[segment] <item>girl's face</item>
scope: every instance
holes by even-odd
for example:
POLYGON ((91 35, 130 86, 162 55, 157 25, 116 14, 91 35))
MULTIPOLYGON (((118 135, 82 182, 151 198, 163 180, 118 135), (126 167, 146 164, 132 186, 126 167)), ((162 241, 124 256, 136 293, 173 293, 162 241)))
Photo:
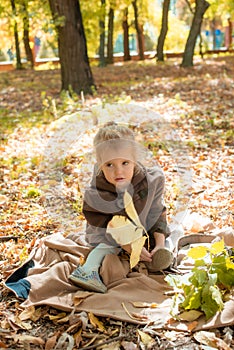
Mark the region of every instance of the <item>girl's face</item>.
POLYGON ((131 182, 134 172, 135 163, 132 156, 129 154, 128 150, 124 149, 113 152, 113 150, 106 150, 105 156, 102 163, 101 168, 107 181, 112 184, 117 188, 123 189, 127 187, 131 182))

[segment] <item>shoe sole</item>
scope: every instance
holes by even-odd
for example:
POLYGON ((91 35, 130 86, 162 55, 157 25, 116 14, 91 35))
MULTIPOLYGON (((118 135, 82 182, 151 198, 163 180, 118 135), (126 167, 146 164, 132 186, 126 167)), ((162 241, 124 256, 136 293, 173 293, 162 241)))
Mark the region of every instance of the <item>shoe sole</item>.
POLYGON ((107 290, 108 289, 103 287, 103 289, 99 288, 96 286, 94 286, 89 283, 88 282, 79 280, 75 277, 71 275, 69 276, 69 280, 70 280, 76 285, 83 288, 84 289, 91 291, 102 293, 105 293, 107 290))
POLYGON ((152 262, 145 262, 145 264, 149 272, 156 272, 167 269, 172 263, 173 261, 173 253, 167 249, 163 248, 156 251, 152 258, 152 262))

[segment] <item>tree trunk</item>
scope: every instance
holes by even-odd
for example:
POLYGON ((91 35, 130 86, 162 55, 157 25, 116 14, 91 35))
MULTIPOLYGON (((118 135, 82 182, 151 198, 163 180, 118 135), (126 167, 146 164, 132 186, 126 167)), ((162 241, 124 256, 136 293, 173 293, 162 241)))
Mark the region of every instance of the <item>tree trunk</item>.
POLYGON ((99 21, 100 35, 99 55, 99 65, 100 67, 104 67, 106 65, 105 58, 105 12, 106 2, 105 0, 101 0, 101 16, 99 21))
POLYGON ((163 2, 163 6, 162 17, 160 34, 158 40, 156 51, 157 62, 158 61, 164 61, 164 52, 163 50, 166 37, 168 30, 168 15, 170 3, 170 0, 164 0, 163 2))
POLYGON ((144 48, 143 31, 143 26, 139 25, 138 16, 138 11, 137 0, 134 0, 132 3, 134 11, 135 25, 136 30, 137 34, 138 50, 139 58, 140 60, 144 60, 144 48))
POLYGON ((94 82, 87 53, 87 45, 80 8, 80 4, 78 0, 49 0, 49 2, 53 18, 57 29, 58 39, 59 59, 60 57, 61 70, 62 90, 70 91, 71 90, 78 94, 82 92, 85 94, 92 94, 94 86, 94 82))
MULTIPOLYGON (((22 65, 20 51, 19 41, 18 30, 17 22, 15 18, 14 19, 14 35, 15 41, 16 59, 16 69, 22 69, 22 65)), ((16 17, 16 9, 15 0, 11 0, 11 4, 13 16, 16 17)))
POLYGON ((111 8, 110 8, 108 16, 108 34, 107 51, 107 62, 108 64, 112 64, 113 62, 113 42, 114 24, 114 10, 111 8))
POLYGON ((193 66, 193 59, 196 42, 198 36, 200 32, 203 18, 203 16, 206 11, 210 5, 206 0, 196 0, 196 4, 195 11, 191 27, 188 38, 186 44, 182 62, 181 66, 184 67, 188 67, 193 66))
MULTIPOLYGON (((35 56, 34 58, 33 52, 30 46, 29 31, 29 24, 28 7, 26 1, 24 1, 22 2, 23 10, 23 38, 24 44, 27 60, 31 64, 31 68, 35 67, 34 66, 35 56)), ((34 42, 33 40, 33 44, 34 46, 34 42)))
POLYGON ((211 24, 212 40, 212 49, 215 50, 216 48, 216 23, 215 19, 212 19, 211 24))
POLYGON ((131 59, 129 47, 129 34, 128 17, 128 9, 127 7, 124 11, 124 16, 122 25, 123 27, 123 34, 124 52, 124 61, 132 60, 131 59))

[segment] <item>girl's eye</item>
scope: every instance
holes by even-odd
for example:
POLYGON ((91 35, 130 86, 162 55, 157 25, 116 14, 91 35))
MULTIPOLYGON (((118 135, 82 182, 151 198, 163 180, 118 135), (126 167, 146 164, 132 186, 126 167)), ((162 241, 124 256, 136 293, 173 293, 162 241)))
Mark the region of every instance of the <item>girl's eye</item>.
POLYGON ((112 163, 107 163, 106 165, 107 167, 111 167, 112 165, 112 163))
POLYGON ((128 161, 124 161, 123 164, 124 165, 128 165, 130 163, 128 161))

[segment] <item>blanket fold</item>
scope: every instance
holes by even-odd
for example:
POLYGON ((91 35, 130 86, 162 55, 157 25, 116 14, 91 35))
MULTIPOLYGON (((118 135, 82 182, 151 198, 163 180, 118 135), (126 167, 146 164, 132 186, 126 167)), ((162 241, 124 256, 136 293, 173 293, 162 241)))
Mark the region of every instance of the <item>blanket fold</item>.
MULTIPOLYGON (((84 291, 80 288, 72 284, 68 277, 71 273, 85 258, 92 248, 84 243, 83 234, 79 234, 65 237, 60 234, 54 234, 38 241, 31 253, 28 260, 10 276, 5 282, 5 286, 14 292, 18 297, 23 298, 17 291, 15 284, 23 284, 28 291, 21 306, 26 307, 31 306, 48 305, 61 310, 69 312, 73 310, 91 312, 96 315, 138 324, 153 322, 162 328, 179 329, 182 323, 174 323, 169 326, 167 322, 171 317, 170 312, 172 299, 165 292, 170 290, 162 274, 150 275, 142 268, 135 272, 130 271, 128 260, 115 255, 106 255, 99 273, 108 289, 106 294, 92 292, 86 293, 86 297, 83 297, 84 291), (135 303, 142 303, 158 305, 158 307, 150 308, 149 306, 138 308, 135 303)), ((234 300, 229 300, 225 305, 225 309, 207 322, 204 317, 200 317, 194 330, 217 328, 234 324, 234 300)))

